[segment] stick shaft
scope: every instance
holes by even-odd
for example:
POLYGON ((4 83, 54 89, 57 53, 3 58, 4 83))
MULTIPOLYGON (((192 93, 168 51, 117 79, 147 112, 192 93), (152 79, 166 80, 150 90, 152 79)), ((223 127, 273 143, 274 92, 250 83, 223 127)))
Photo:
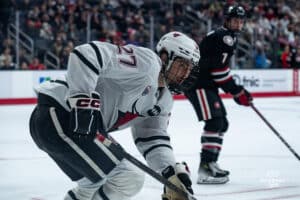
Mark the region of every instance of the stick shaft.
POLYGON ((175 192, 176 192, 181 195, 184 199, 189 200, 196 200, 196 198, 180 188, 155 171, 150 168, 134 157, 130 154, 125 151, 121 146, 121 145, 115 142, 111 142, 116 140, 110 137, 110 139, 107 138, 100 134, 97 137, 98 141, 99 140, 112 152, 123 157, 137 167, 155 179, 169 188, 175 192))
POLYGON ((281 135, 268 121, 259 111, 252 103, 250 106, 266 124, 273 132, 283 143, 297 159, 300 161, 300 157, 297 153, 289 144, 281 135))
POLYGON ((139 168, 154 178, 158 181, 179 194, 187 199, 189 199, 189 195, 184 191, 180 188, 175 185, 153 170, 145 165, 141 162, 126 152, 123 153, 125 159, 126 159, 139 168))

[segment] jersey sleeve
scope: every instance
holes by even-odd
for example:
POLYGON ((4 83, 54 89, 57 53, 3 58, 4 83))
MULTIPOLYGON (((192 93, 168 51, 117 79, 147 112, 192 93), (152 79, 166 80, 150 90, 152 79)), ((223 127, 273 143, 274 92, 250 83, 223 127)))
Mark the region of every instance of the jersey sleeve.
POLYGON ((211 70, 210 73, 215 83, 227 93, 232 93, 230 94, 234 95, 240 92, 240 89, 233 79, 231 73, 229 66, 226 66, 222 68, 216 68, 211 70))
POLYGON ((132 127, 132 133, 135 144, 140 152, 146 160, 150 168, 156 171, 160 172, 168 166, 171 165, 173 166, 175 163, 175 159, 170 141, 170 137, 168 133, 167 134, 167 129, 169 121, 169 113, 164 115, 160 115, 153 117, 149 117, 142 121, 132 127))
POLYGON ((94 91, 97 83, 98 77, 102 74, 106 67, 109 60, 109 58, 106 54, 104 57, 105 49, 101 45, 97 45, 93 42, 81 45, 76 47, 70 54, 68 62, 67 79, 69 85, 70 95, 71 96, 78 93, 85 93, 89 94, 94 91))
POLYGON ((146 118, 140 122, 132 126, 132 133, 135 143, 135 144, 140 152, 146 160, 149 166, 153 169, 160 172, 168 166, 171 165, 173 166, 175 163, 175 159, 173 154, 172 147, 170 141, 170 137, 167 131, 170 116, 173 103, 173 99, 168 89, 167 88, 163 88, 159 95, 157 104, 156 105, 160 106, 161 110, 160 114, 156 116, 151 116, 146 118))

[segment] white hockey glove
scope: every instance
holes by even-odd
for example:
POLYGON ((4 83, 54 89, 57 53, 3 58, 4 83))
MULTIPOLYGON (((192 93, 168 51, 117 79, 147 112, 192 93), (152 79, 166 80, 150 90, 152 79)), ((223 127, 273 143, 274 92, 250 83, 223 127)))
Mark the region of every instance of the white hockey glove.
POLYGON ((86 94, 77 94, 69 98, 68 101, 71 108, 69 130, 73 132, 75 137, 94 138, 99 128, 102 128, 102 117, 100 111, 100 97, 98 93, 94 92, 90 95, 90 96, 86 94))
MULTIPOLYGON (((163 170, 162 175, 166 178, 172 183, 180 188, 184 191, 191 195, 193 195, 192 184, 192 180, 191 182, 189 170, 186 163, 184 162, 182 163, 176 163, 175 167, 170 166, 163 170)), ((188 200, 181 195, 172 190, 167 187, 164 187, 164 192, 162 195, 162 200, 188 200)))

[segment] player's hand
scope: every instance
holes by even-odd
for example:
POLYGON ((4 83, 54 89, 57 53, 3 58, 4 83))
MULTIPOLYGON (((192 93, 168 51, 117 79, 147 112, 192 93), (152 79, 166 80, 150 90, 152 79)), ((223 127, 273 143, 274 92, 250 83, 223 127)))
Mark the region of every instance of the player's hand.
POLYGON ((73 132, 74 136, 81 137, 89 137, 93 138, 96 134, 98 130, 98 124, 102 121, 101 117, 100 108, 100 98, 99 94, 94 92, 90 95, 84 94, 78 94, 73 96, 68 99, 69 104, 71 108, 69 130, 73 132))
MULTIPOLYGON (((184 191, 191 195, 193 195, 192 184, 192 182, 190 178, 190 174, 187 166, 184 162, 182 163, 178 163, 177 162, 175 166, 170 166, 163 170, 162 175, 166 178, 172 183, 180 188, 184 191)), ((162 200, 187 200, 179 194, 172 190, 167 187, 164 187, 164 192, 162 195, 162 200)))
POLYGON ((242 88, 240 92, 238 94, 234 95, 234 99, 237 104, 245 106, 250 106, 253 100, 253 99, 251 95, 246 89, 242 88))

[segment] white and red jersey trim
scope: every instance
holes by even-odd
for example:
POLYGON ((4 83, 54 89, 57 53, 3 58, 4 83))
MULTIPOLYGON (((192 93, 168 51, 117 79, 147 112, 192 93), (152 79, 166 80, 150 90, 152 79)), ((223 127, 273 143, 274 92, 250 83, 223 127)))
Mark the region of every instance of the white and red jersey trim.
POLYGON ((197 93, 198 101, 199 101, 202 114, 204 120, 212 119, 210 118, 212 117, 211 113, 207 98, 206 93, 204 89, 199 89, 195 92, 197 93))

